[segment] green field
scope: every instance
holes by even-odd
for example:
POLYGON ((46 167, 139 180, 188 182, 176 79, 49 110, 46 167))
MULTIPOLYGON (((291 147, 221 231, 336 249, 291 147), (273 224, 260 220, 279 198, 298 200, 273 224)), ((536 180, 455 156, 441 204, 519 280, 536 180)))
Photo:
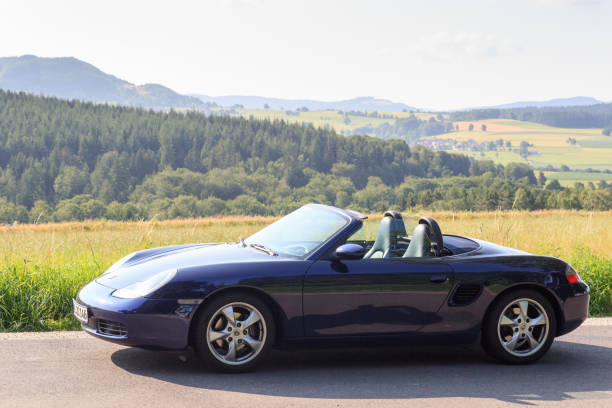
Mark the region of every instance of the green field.
POLYGON ((501 119, 466 122, 455 122, 459 127, 459 131, 436 136, 440 138, 461 141, 472 139, 478 142, 502 140, 511 142, 512 146, 509 151, 505 146, 498 152, 469 152, 456 152, 465 153, 476 158, 488 158, 505 165, 510 162, 527 162, 535 167, 543 167, 550 164, 556 167, 566 165, 573 169, 583 169, 590 168, 602 170, 607 169, 612 169, 612 137, 601 135, 601 129, 569 129, 552 127, 535 123, 501 119), (527 159, 520 156, 517 151, 522 140, 532 144, 528 151, 538 153, 529 155, 527 159), (575 146, 567 142, 568 138, 572 138, 576 140, 575 146), (468 131, 469 123, 474 125, 474 131, 468 131), (487 126, 487 131, 480 130, 483 123, 487 126))
MULTIPOLYGON (((71 300, 82 286, 99 275, 114 262, 129 253, 137 250, 165 245, 200 242, 227 242, 246 237, 275 219, 261 217, 225 217, 152 222, 111 222, 99 221, 52 224, 4 226, 0 228, 0 331, 76 329, 78 325, 72 314, 71 300)), ((556 211, 535 212, 427 213, 438 220, 444 232, 464 235, 522 249, 533 253, 555 256, 569 261, 591 287, 591 302, 590 311, 592 315, 612 315, 612 212, 556 211)), ((376 219, 369 231, 373 237, 376 231, 376 219)))
MULTIPOLYGON (((393 124, 396 118, 403 118, 408 117, 414 113, 407 112, 382 112, 378 115, 390 115, 394 117, 390 118, 376 118, 350 114, 348 117, 351 123, 345 123, 345 115, 339 114, 337 110, 296 112, 300 115, 288 115, 284 110, 260 109, 242 109, 236 108, 235 110, 239 116, 246 118, 252 117, 258 119, 284 120, 291 123, 296 123, 311 124, 316 127, 329 127, 339 132, 352 132, 359 128, 366 127, 370 127, 374 128, 384 123, 393 124)), ((427 120, 437 114, 417 112, 413 114, 422 120, 427 120)), ((210 110, 218 112, 222 110, 226 111, 231 108, 213 108, 210 110)))
MULTIPOLYGON (((504 119, 487 120, 466 122, 455 122, 459 127, 459 131, 438 135, 437 138, 465 141, 472 139, 479 143, 501 139, 512 142, 511 149, 504 147, 495 151, 474 152, 466 151, 450 151, 454 153, 465 154, 476 159, 489 159, 504 165, 513 162, 529 163, 536 168, 548 165, 559 166, 566 165, 575 170, 591 168, 599 170, 612 169, 612 137, 601 135, 601 129, 573 129, 557 128, 536 123, 504 119), (534 145, 528 148, 532 154, 525 158, 519 154, 518 150, 522 140, 534 145), (468 131, 469 123, 474 125, 474 131, 468 131), (568 138, 575 139, 576 144, 569 144, 568 138), (480 131, 483 124, 487 125, 487 131, 480 131)), ((413 115, 409 112, 397 112, 383 113, 379 115, 391 115, 392 118, 378 118, 355 115, 348 115, 349 121, 345 122, 346 116, 335 110, 298 112, 298 116, 288 115, 284 110, 244 109, 233 109, 235 115, 247 118, 251 117, 259 119, 284 120, 293 123, 311 124, 316 127, 331 128, 340 133, 351 133, 360 128, 368 127, 375 128, 384 123, 393 124, 396 118, 402 118, 413 115)), ((426 120, 438 114, 417 112, 413 114, 422 120, 426 120)), ((212 108, 213 111, 226 111, 231 108, 212 108)), ((564 185, 572 185, 564 178, 559 180, 564 185)), ((573 179, 577 182, 590 179, 573 179)))
POLYGON ((451 153, 459 154, 463 154, 473 158, 477 160, 491 160, 497 163, 504 165, 511 163, 528 163, 525 159, 516 153, 505 151, 485 151, 481 152, 463 151, 448 151, 451 153))
POLYGON ((586 185, 587 183, 591 182, 596 185, 599 181, 603 180, 609 183, 612 182, 612 174, 608 173, 582 172, 548 172, 544 172, 547 179, 552 180, 554 179, 559 180, 560 184, 565 187, 569 187, 574 186, 575 182, 580 182, 586 185))

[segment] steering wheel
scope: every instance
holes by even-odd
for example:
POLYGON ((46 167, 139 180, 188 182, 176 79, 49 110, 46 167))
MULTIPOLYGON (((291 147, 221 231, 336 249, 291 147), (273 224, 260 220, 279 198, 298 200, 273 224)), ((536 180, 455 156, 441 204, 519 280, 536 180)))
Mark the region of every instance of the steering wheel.
POLYGON ((439 226, 437 222, 433 217, 423 216, 419 218, 418 223, 427 225, 429 231, 429 235, 431 242, 435 244, 434 248, 435 256, 441 256, 442 251, 444 247, 443 241, 443 237, 439 226))

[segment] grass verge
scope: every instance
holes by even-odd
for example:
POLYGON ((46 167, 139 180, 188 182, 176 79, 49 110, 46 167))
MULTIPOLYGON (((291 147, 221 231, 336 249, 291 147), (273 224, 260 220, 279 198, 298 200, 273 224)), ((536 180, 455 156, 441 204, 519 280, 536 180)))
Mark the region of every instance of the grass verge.
MULTIPOLYGON (((196 242, 218 242, 233 241, 251 234, 271 222, 275 218, 249 217, 228 217, 156 222, 126 223, 97 221, 93 222, 0 227, 0 289, 0 331, 36 331, 76 329, 80 326, 72 316, 72 300, 80 288, 100 274, 112 263, 127 253, 141 249, 173 244, 196 242)), ((612 212, 599 213, 568 211, 544 211, 540 212, 433 213, 445 232, 470 236, 544 255, 556 256, 569 261, 591 288, 590 312, 592 316, 612 315, 612 241, 609 236, 612 229, 612 212)))

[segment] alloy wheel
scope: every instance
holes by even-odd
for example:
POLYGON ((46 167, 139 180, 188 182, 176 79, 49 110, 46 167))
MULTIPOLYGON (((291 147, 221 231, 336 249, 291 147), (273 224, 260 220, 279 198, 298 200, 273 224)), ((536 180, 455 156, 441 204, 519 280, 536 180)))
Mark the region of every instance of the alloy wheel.
POLYGON ((252 305, 241 302, 234 302, 223 306, 214 313, 208 323, 206 330, 206 338, 207 344, 214 357, 226 365, 242 365, 254 359, 262 350, 266 340, 267 333, 265 320, 261 312, 252 305))
POLYGON ((518 357, 527 357, 537 352, 546 342, 549 332, 549 319, 544 307, 535 300, 527 298, 520 298, 512 301, 504 308, 498 320, 497 329, 499 341, 506 352, 518 357))

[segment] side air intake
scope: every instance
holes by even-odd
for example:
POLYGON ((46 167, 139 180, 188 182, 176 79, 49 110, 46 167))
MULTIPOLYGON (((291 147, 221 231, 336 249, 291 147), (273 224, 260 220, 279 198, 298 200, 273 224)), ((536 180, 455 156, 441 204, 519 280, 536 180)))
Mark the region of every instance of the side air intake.
POLYGON ((482 291, 482 286, 477 284, 462 284, 457 287, 452 296, 449 303, 452 306, 464 306, 469 304, 475 301, 480 295, 482 291))

